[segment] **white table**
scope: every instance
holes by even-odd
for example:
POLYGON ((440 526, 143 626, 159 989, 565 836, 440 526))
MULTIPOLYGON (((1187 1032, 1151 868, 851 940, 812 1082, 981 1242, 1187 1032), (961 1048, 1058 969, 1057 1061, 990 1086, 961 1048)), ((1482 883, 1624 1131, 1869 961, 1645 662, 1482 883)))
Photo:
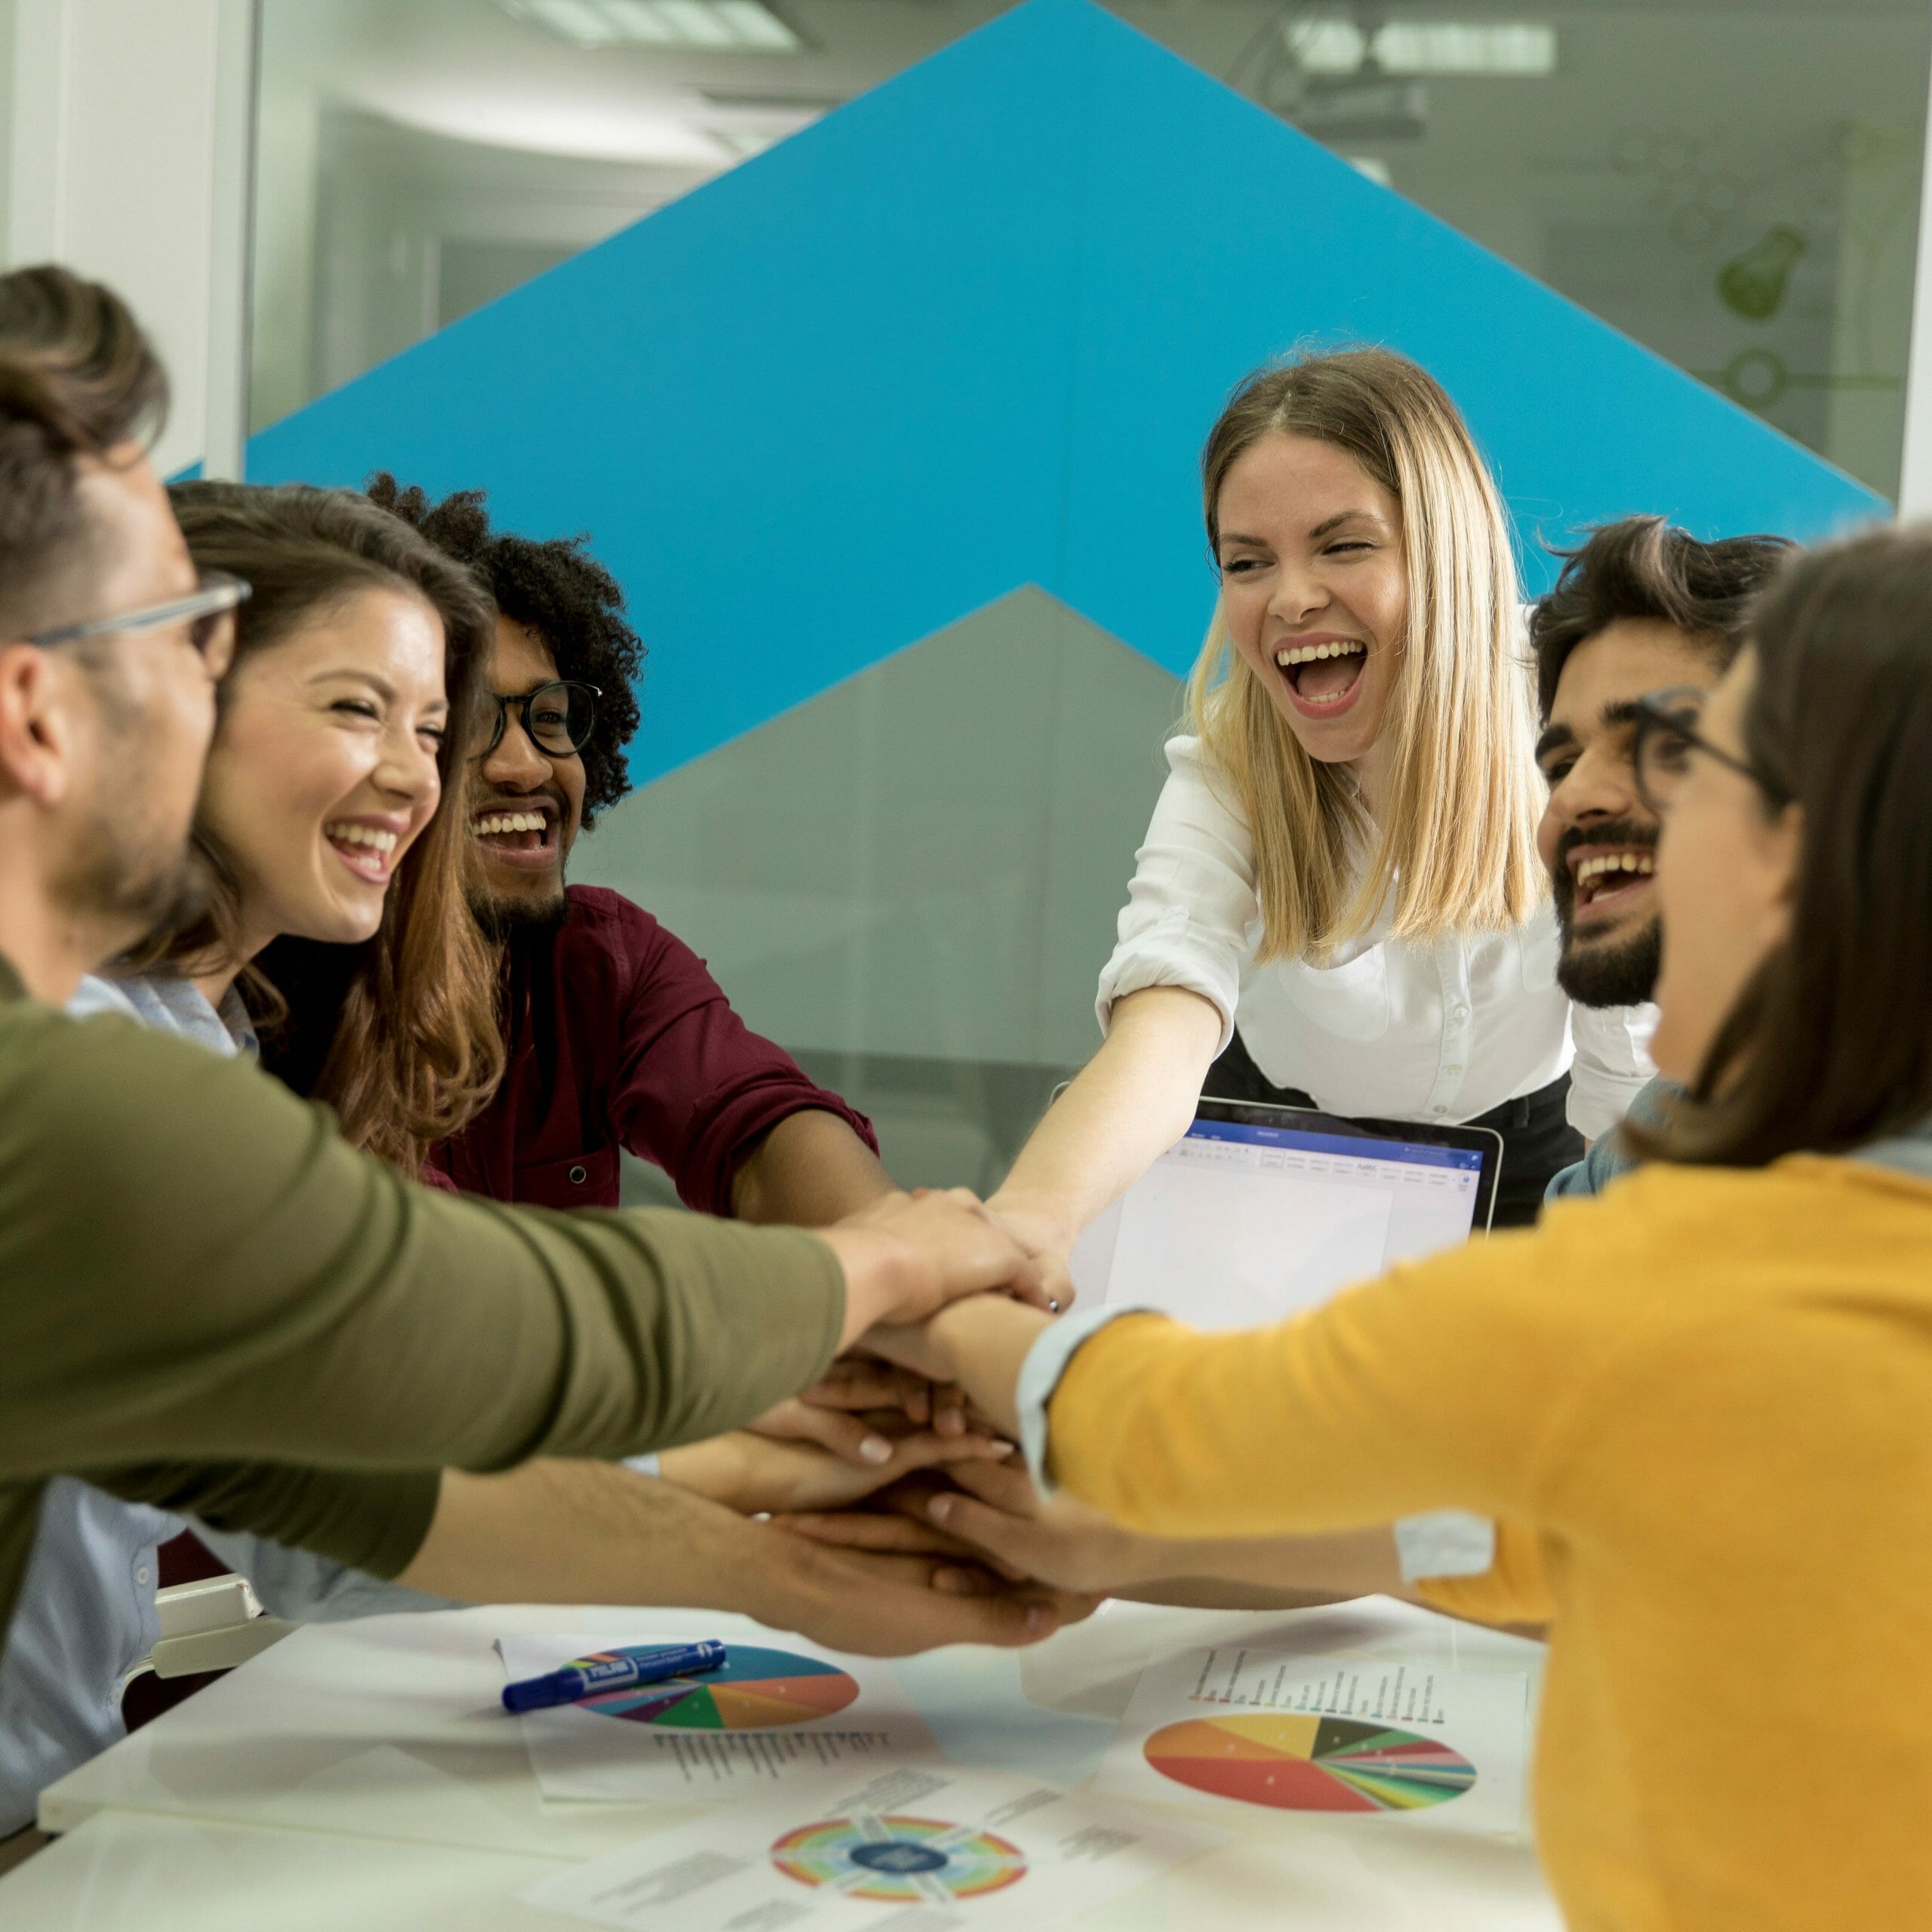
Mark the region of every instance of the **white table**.
MULTIPOLYGON (((515 1724, 498 1708, 503 1671, 491 1643, 501 1633, 584 1632, 620 1641, 709 1635, 769 1639, 748 1620, 706 1612, 521 1607, 380 1619, 304 1629, 54 1786, 42 1796, 43 1829, 83 1833, 0 1883, 0 1927, 66 1924, 58 1916, 14 1918, 17 1884, 54 1887, 98 1857, 181 1857, 184 1872, 230 1864, 220 1896, 280 1906, 269 1839, 356 1840, 355 1898, 368 1871, 392 1871, 403 1889, 449 1883, 453 1899, 485 1891, 503 1907, 394 1922, 525 1927, 560 1922, 509 1901, 537 1871, 609 1850, 694 1814, 679 1807, 549 1803, 540 1796, 515 1724), (228 1829, 190 1841, 159 1829, 167 1821, 228 1829)), ((1482 1669, 1537 1672, 1540 1647, 1379 1598, 1319 1611, 1247 1616, 1110 1604, 1095 1618, 1024 1653, 956 1650, 899 1663, 900 1675, 943 1749, 957 1760, 1076 1783, 1094 1768, 1144 1663, 1161 1651, 1261 1634, 1306 1649, 1482 1669)), ((1146 1932, 1183 1922, 1284 1931, 1373 1926, 1380 1932, 1553 1932, 1559 1924, 1527 1842, 1403 1827, 1403 1821, 1303 1813, 1226 1818, 1237 1841, 1091 1918, 1095 1930, 1146 1932)), ((336 1920, 368 1932, 392 1921, 346 1903, 336 1920)))
POLYGON ((0 1881, 0 1932, 568 1932, 581 1924, 518 1902, 516 1893, 560 1866, 556 1860, 472 1850, 461 1853, 395 1840, 342 1839, 312 1832, 265 1829, 140 1813, 104 1810, 0 1881))

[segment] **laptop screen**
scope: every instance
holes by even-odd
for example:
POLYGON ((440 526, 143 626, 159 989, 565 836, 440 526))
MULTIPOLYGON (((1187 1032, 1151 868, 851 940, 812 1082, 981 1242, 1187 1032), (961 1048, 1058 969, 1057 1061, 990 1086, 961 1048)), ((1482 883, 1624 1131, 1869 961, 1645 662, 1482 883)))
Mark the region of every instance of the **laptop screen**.
POLYGON ((1260 1325, 1324 1301, 1340 1288, 1382 1273, 1392 1263, 1461 1244, 1487 1216, 1499 1155, 1484 1150, 1497 1137, 1458 1130, 1455 1145, 1432 1139, 1383 1138, 1322 1115, 1204 1103, 1190 1131, 1081 1235, 1070 1260, 1080 1306, 1131 1303, 1153 1306, 1208 1330, 1260 1325))

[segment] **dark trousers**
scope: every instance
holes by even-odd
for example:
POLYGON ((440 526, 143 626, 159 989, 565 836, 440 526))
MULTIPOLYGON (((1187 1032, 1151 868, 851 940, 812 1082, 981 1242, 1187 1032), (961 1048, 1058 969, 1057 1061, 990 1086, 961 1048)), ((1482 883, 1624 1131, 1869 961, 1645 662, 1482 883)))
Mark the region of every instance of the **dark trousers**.
MULTIPOLYGON (((1512 1100, 1463 1124, 1495 1131, 1503 1137, 1503 1156, 1492 1224, 1497 1229, 1533 1225, 1538 1218, 1547 1183, 1558 1171, 1583 1158, 1583 1139, 1567 1121, 1565 1107, 1571 1081, 1567 1073, 1537 1092, 1512 1100)), ((1237 1032, 1228 1048, 1211 1066, 1203 1088, 1204 1097, 1257 1103, 1309 1106, 1315 1103, 1300 1090, 1279 1088, 1269 1083, 1255 1066, 1237 1032)))

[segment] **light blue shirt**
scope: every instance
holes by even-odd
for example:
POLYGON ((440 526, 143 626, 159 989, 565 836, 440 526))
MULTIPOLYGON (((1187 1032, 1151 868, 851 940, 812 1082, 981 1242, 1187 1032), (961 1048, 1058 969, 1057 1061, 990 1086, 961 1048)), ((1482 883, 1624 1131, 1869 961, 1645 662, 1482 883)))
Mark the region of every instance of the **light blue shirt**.
MULTIPOLYGON (((118 1705, 126 1679, 158 1641, 158 1546, 189 1528, 235 1571, 248 1577, 266 1610, 278 1616, 311 1621, 449 1607, 441 1600, 384 1583, 311 1554, 244 1534, 223 1534, 149 1506, 128 1503, 65 1475, 51 1481, 43 1497, 35 1542, 0 1661, 0 1838, 32 1822, 40 1791, 125 1734, 118 1705)), ((77 1017, 112 1014, 180 1035, 226 1055, 256 1051, 256 1038, 240 998, 231 991, 219 1013, 188 980, 159 974, 134 980, 85 979, 68 1009, 77 1017)))
MULTIPOLYGON (((1545 1201, 1590 1197, 1601 1193, 1614 1179, 1638 1165, 1636 1158, 1625 1149, 1620 1128, 1614 1128, 1594 1141, 1583 1159, 1555 1173, 1546 1189, 1545 1201)), ((1661 1125, 1672 1100, 1680 1091, 1660 1076, 1654 1078, 1634 1097, 1626 1118, 1645 1128, 1661 1125)))

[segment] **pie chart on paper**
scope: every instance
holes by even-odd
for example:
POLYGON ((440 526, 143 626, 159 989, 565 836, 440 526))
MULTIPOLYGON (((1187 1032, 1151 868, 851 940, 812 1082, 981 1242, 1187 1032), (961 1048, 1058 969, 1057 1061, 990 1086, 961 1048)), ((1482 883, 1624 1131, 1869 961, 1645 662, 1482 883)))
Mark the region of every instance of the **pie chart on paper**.
MULTIPOLYGON (((826 1662, 783 1650, 734 1644, 728 1646, 726 1663, 717 1670, 628 1688, 582 1700, 577 1708, 637 1723, 673 1729, 717 1730, 776 1729, 822 1720, 844 1709, 859 1697, 859 1684, 848 1673, 826 1662)), ((598 1652, 581 1662, 602 1662, 635 1655, 648 1655, 662 1645, 644 1645, 598 1652)))
POLYGON ((993 1833, 916 1816, 838 1817, 797 1828, 782 1836, 770 1847, 772 1862, 783 1874, 808 1885, 829 1887, 852 1897, 884 1903, 942 1904, 979 1897, 1012 1886, 1027 1875, 1025 1857, 1018 1847, 993 1833))
POLYGON ((1467 1758, 1438 1740, 1371 1721, 1297 1713, 1223 1716, 1186 1720, 1155 1731, 1143 1748, 1148 1764, 1162 1776, 1193 1789, 1245 1803, 1287 1810, 1335 1812, 1412 1811, 1452 1801, 1475 1786, 1477 1769, 1467 1758))

